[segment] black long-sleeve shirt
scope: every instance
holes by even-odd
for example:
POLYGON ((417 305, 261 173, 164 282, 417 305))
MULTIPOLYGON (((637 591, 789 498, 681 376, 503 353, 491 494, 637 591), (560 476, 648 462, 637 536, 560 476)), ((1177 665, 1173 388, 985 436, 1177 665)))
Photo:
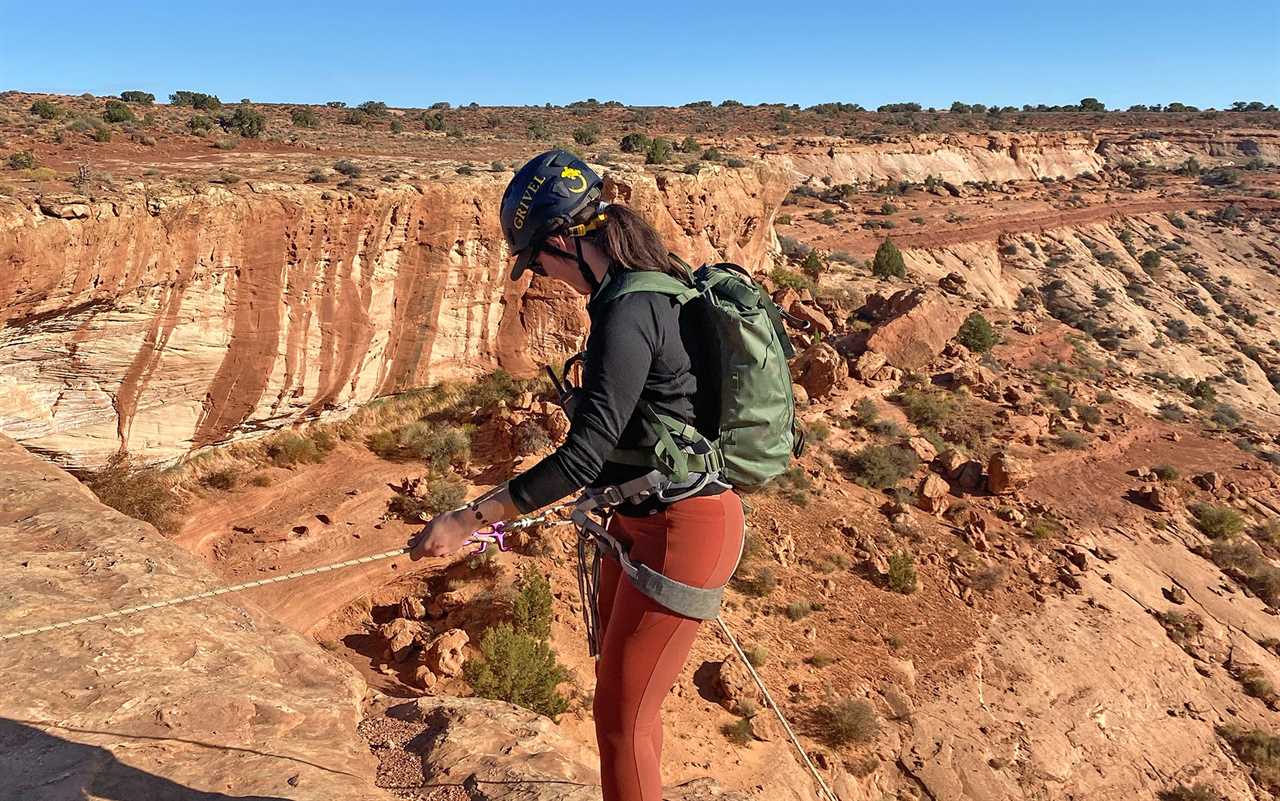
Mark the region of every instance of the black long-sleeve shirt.
MULTIPOLYGON (((556 501, 585 486, 599 487, 621 483, 647 473, 651 468, 607 462, 607 456, 616 448, 652 449, 657 439, 636 407, 642 398, 656 411, 688 423, 696 423, 695 402, 708 400, 696 397, 698 388, 692 358, 681 335, 680 307, 671 297, 653 292, 633 292, 599 305, 588 304, 591 328, 587 341, 581 388, 565 443, 543 460, 508 483, 510 493, 520 513, 527 513, 556 501)), ((697 336, 688 338, 698 359, 697 336)))

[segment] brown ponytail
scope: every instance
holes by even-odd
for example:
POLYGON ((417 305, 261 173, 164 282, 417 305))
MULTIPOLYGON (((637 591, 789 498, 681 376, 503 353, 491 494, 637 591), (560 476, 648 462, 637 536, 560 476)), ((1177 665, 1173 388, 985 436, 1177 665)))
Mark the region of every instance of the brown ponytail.
POLYGON ((644 218, 628 207, 612 203, 604 211, 606 218, 602 226, 590 234, 593 242, 603 250, 610 259, 627 269, 665 272, 678 277, 684 277, 684 266, 674 258, 661 236, 644 218))

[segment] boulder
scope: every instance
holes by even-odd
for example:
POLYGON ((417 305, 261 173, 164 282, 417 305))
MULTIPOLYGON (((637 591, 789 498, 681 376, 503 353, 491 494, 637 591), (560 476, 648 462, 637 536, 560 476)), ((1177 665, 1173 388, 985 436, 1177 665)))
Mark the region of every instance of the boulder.
POLYGON ((948 499, 950 488, 947 482, 935 473, 928 473, 922 481, 918 489, 918 506, 924 511, 936 514, 944 513, 948 505, 948 499))
POLYGON ((938 286, 944 292, 951 294, 963 294, 966 290, 967 282, 964 276, 956 272, 950 272, 938 281, 938 286))
POLYGON ((89 198, 77 195, 67 194, 58 194, 54 195, 43 195, 37 198, 37 205, 45 215, 61 219, 87 219, 90 215, 90 202, 89 198))
POLYGON ((1214 494, 1220 493, 1225 486, 1225 482, 1222 475, 1215 471, 1212 471, 1197 475, 1193 479, 1194 484, 1204 490, 1214 494))
POLYGON ((888 363, 897 368, 907 370, 923 368, 942 352, 947 343, 955 336, 966 316, 964 310, 952 305, 942 293, 921 289, 898 291, 887 299, 874 294, 859 313, 864 319, 869 317, 873 322, 863 341, 864 349, 874 350, 884 354, 888 363))
POLYGON ((927 438, 916 436, 907 438, 903 444, 905 448, 915 453, 920 462, 927 465, 932 462, 937 457, 938 453, 934 445, 927 438))
POLYGON ((399 612, 399 617, 412 620, 420 620, 426 617, 426 611, 425 606, 419 598, 412 596, 404 598, 401 602, 399 612))
POLYGON ((808 330, 811 334, 820 333, 824 336, 829 336, 834 329, 834 325, 827 315, 818 309, 805 303, 797 301, 793 303, 788 310, 790 314, 810 324, 808 330))
POLYGON ((735 654, 731 653, 716 665, 713 680, 713 687, 721 703, 729 712, 739 715, 752 714, 764 708, 765 702, 763 696, 735 654))
POLYGON ((849 375, 848 366, 843 357, 832 347, 825 343, 819 342, 806 349, 790 366, 794 380, 805 388, 809 398, 820 398, 824 397, 847 382, 849 375))
POLYGON ((857 357, 852 366, 851 372, 853 376, 860 380, 869 381, 886 365, 885 355, 869 349, 857 357))
POLYGON ((982 489, 984 476, 982 463, 975 460, 968 460, 958 469, 953 480, 964 493, 976 493, 982 489))
POLYGON ((1030 482, 1032 475, 1030 464, 1023 460, 1013 458, 1004 450, 995 453, 990 457, 987 468, 988 478, 988 492, 998 495, 1014 493, 1030 482))
POLYGON ((466 657, 463 649, 469 643, 469 637, 464 630, 455 628, 444 632, 433 639, 427 646, 424 653, 424 663, 436 676, 455 677, 461 674, 466 657))
POLYGON ((958 476, 961 469, 969 460, 966 456, 954 449, 948 449, 939 454, 935 462, 935 466, 942 476, 950 480, 954 480, 958 476))
POLYGON ((386 647, 390 658, 396 662, 404 662, 414 650, 421 629, 420 625, 412 621, 401 618, 397 618, 379 628, 380 633, 386 642, 386 647))
POLYGON ((1166 484, 1153 484, 1142 487, 1136 492, 1140 501, 1153 510, 1161 512, 1172 512, 1178 508, 1180 500, 1177 490, 1166 484))

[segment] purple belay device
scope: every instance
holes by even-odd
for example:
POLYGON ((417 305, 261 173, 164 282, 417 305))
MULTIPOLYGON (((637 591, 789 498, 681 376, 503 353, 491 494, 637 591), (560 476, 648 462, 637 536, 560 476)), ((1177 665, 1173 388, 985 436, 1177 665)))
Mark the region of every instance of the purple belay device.
POLYGON ((505 542, 505 523, 500 521, 489 526, 487 530, 476 531, 464 544, 478 544, 479 548, 474 553, 479 554, 485 552, 490 544, 496 543, 500 551, 506 552, 510 549, 505 542))

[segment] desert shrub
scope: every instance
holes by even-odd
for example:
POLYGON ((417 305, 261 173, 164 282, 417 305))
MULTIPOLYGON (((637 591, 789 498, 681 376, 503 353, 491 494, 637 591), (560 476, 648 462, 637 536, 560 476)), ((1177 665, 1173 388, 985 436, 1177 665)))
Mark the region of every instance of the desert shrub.
POLYGON ((688 136, 679 144, 678 149, 684 153, 697 153, 702 148, 698 142, 692 135, 688 136))
POLYGON ((784 612, 788 619, 794 622, 802 619, 814 611, 811 603, 807 601, 796 601, 790 603, 785 607, 784 612))
POLYGON ((10 170, 14 170, 35 169, 38 163, 33 153, 29 151, 21 151, 10 154, 7 158, 7 164, 10 170))
POLYGON ((797 464, 790 467, 775 479, 771 486, 790 502, 797 506, 803 507, 807 505, 809 500, 809 492, 812 488, 812 481, 803 468, 797 464))
POLYGON ((1086 437, 1079 432, 1068 430, 1060 432, 1056 439, 1056 444, 1062 448, 1076 450, 1083 449, 1087 443, 1086 437))
POLYGON ((837 746, 855 743, 865 743, 874 739, 879 732, 879 723, 873 706, 866 699, 838 699, 818 710, 822 736, 832 745, 837 746))
POLYGON ((844 454, 841 459, 842 465, 851 478, 861 485, 875 489, 886 489, 894 486, 918 468, 918 457, 910 450, 894 445, 869 445, 852 454, 844 454))
POLYGON ((213 111, 221 108, 222 104, 217 96, 203 93, 184 90, 180 90, 170 94, 170 103, 175 106, 187 106, 199 110, 213 111))
POLYGON ((396 494, 388 504, 388 511, 399 516, 408 522, 421 522, 421 520, 458 507, 465 497, 466 485, 452 476, 435 476, 427 479, 416 495, 396 494))
POLYGON ((575 142, 581 145, 590 145, 594 144, 598 141, 600 132, 599 126, 594 123, 589 123, 573 130, 572 135, 575 142))
POLYGON ((154 103, 155 97, 152 93, 136 90, 129 90, 121 93, 120 96, 121 100, 127 103, 135 103, 143 105, 150 105, 154 103))
POLYGON ((1181 476, 1176 467, 1166 464, 1161 464, 1153 467, 1151 470, 1161 482, 1167 482, 1175 481, 1181 476))
POLYGON ((249 480, 250 484, 257 487, 266 487, 272 485, 272 479, 270 475, 266 473, 255 473, 249 480))
POLYGON ((1191 612, 1168 611, 1166 612, 1156 613, 1156 618, 1165 630, 1170 640, 1184 648, 1203 632, 1203 621, 1198 614, 1191 612))
POLYGON ((1247 695, 1263 700, 1264 702, 1269 701, 1276 696, 1276 690, 1265 671, 1258 668, 1248 668, 1240 673, 1239 680, 1242 687, 1247 695))
POLYGON ((969 315, 961 326, 955 338, 957 342, 972 351, 982 353, 990 351, 999 341, 999 337, 987 319, 981 314, 975 311, 969 315))
POLYGON ((320 118, 318 114, 314 109, 307 107, 293 109, 291 113, 291 120, 292 124, 298 127, 309 128, 317 128, 320 124, 320 118))
POLYGON ((1211 415, 1211 420, 1216 426, 1226 429, 1232 429, 1240 425, 1243 419, 1239 412, 1233 407, 1227 404, 1217 404, 1214 409, 1211 415))
POLYGON ((172 533, 179 527, 185 504, 159 470, 135 464, 124 453, 112 457, 102 469, 88 474, 84 481, 102 503, 124 514, 150 524, 162 532, 172 533))
POLYGON ((1186 412, 1179 404, 1169 402, 1158 405, 1158 415, 1159 419, 1169 422, 1183 422, 1186 418, 1186 412))
POLYGON ((834 657, 824 652, 817 652, 810 656, 805 661, 814 667, 820 669, 830 665, 836 661, 834 657))
POLYGON ((1192 511, 1195 517, 1197 527, 1206 535, 1216 539, 1234 536, 1243 530, 1244 520, 1240 513, 1230 508, 1206 503, 1195 506, 1192 511))
POLYGON ((479 647, 480 655, 464 664, 464 674, 477 696, 513 703, 553 719, 567 709, 567 701, 558 691, 558 685, 570 678, 567 670, 559 664, 555 654, 546 640, 518 631, 509 623, 500 623, 487 629, 482 636, 479 647))
POLYGON ((969 577, 971 587, 982 592, 988 592, 998 587, 1005 575, 1004 569, 998 565, 988 565, 975 570, 969 577))
POLYGON ((776 589, 778 583, 776 575, 770 567, 764 567, 748 575, 734 577, 733 584, 737 590, 751 597, 766 597, 776 589))
POLYGON ((1083 422, 1092 425, 1096 425, 1102 422, 1102 414, 1100 409, 1096 406, 1085 404, 1078 404, 1074 407, 1079 419, 1083 422))
POLYGON ((1142 269, 1149 275, 1154 275, 1160 266, 1162 257, 1160 252, 1153 250, 1148 250, 1140 257, 1139 262, 1142 269))
POLYGON ((495 407, 501 402, 512 403, 524 388, 522 384, 505 371, 497 369, 465 387, 446 414, 453 415, 468 415, 478 409, 487 410, 495 407))
POLYGON ((278 467, 291 467, 298 464, 318 463, 324 459, 324 450, 310 437, 289 431, 274 435, 266 445, 265 452, 269 460, 278 467))
POLYGON ((882 278, 896 277, 901 278, 906 276, 906 267, 900 250, 892 243, 891 239, 886 238, 878 248, 873 259, 871 271, 873 275, 882 278))
POLYGON ((750 645, 743 649, 743 653, 749 663, 754 667, 758 668, 763 666, 766 662, 768 658, 768 651, 763 646, 755 645, 750 645))
POLYGON ((808 276, 779 267, 775 267, 770 275, 774 284, 780 288, 790 288, 798 290, 808 289, 812 291, 816 289, 815 283, 808 276))
POLYGON ((724 158, 723 154, 717 149, 713 147, 708 147, 702 154, 700 158, 706 161, 722 161, 724 158))
POLYGON ((357 164, 349 160, 342 159, 334 163, 333 168, 335 171, 349 178, 359 178, 363 173, 362 168, 357 164))
POLYGON ((466 431, 456 426, 425 421, 415 421, 404 425, 374 432, 367 441, 368 448, 382 458, 398 460, 413 459, 424 461, 435 471, 441 471, 448 467, 464 464, 470 456, 470 439, 466 431))
POLYGON ((102 117, 107 123, 121 123, 134 121, 136 118, 132 111, 126 103, 116 100, 107 101, 102 117))
POLYGON ((725 162, 726 166, 730 168, 737 169, 748 167, 748 162, 742 159, 730 157, 725 162))
POLYGON ((215 489, 227 491, 234 489, 239 483, 241 476, 239 471, 231 466, 206 473, 201 479, 201 483, 205 486, 215 489))
POLYGON ((893 591, 905 595, 913 593, 918 587, 917 575, 913 555, 906 551, 895 551, 888 559, 888 573, 887 580, 889 588, 893 591))
POLYGON ((619 143, 620 150, 625 153, 636 153, 645 152, 648 148, 650 144, 650 139, 642 133, 634 132, 626 134, 622 137, 619 143))
POLYGON ((816 280, 820 276, 826 266, 823 261, 816 251, 810 250, 800 265, 801 270, 810 278, 816 280))
POLYGON ((213 121, 208 117, 201 115, 194 115, 187 123, 188 129, 197 134, 209 131, 213 126, 213 121))
POLYGON ((1252 776, 1258 783, 1271 792, 1280 793, 1280 735, 1269 733, 1260 729, 1249 730, 1235 725, 1220 726, 1216 731, 1231 747, 1241 761, 1250 768, 1252 776))
POLYGON ((60 107, 46 99, 39 99, 33 102, 29 110, 30 114, 40 117, 41 119, 48 120, 56 119, 61 113, 60 107))
POLYGON ((909 387, 894 398, 903 409, 909 421, 918 426, 924 426, 932 428, 940 428, 947 424, 959 410, 960 404, 953 395, 944 391, 932 390, 916 387, 909 387))
POLYGON ((371 116, 385 116, 388 112, 388 107, 386 103, 382 101, 368 100, 359 104, 356 108, 360 111, 371 116))
POLYGON ((650 141, 645 151, 645 164, 664 164, 670 161, 673 149, 671 142, 663 138, 659 137, 650 141))
POLYGON ((520 578, 518 592, 513 602, 512 625, 516 632, 545 640, 550 638, 551 630, 553 597, 549 581, 543 574, 533 567, 526 567, 520 578))
POLYGON ((863 397, 855 404, 854 411, 853 420, 858 426, 866 427, 876 422, 880 417, 880 411, 879 407, 873 399, 869 397, 863 397))
POLYGON ((742 717, 732 723, 724 724, 721 728, 722 734, 733 744, 739 746, 747 746, 753 739, 750 718, 742 717))
POLYGON ((1038 516, 1030 521, 1028 529, 1032 537, 1039 540, 1051 539, 1056 538, 1064 534, 1066 529, 1061 523, 1054 519, 1046 516, 1038 516))
POLYGON ((263 113, 247 105, 242 104, 237 106, 231 114, 222 114, 219 119, 219 125, 226 131, 237 133, 240 137, 253 138, 260 137, 265 129, 266 119, 263 113))

